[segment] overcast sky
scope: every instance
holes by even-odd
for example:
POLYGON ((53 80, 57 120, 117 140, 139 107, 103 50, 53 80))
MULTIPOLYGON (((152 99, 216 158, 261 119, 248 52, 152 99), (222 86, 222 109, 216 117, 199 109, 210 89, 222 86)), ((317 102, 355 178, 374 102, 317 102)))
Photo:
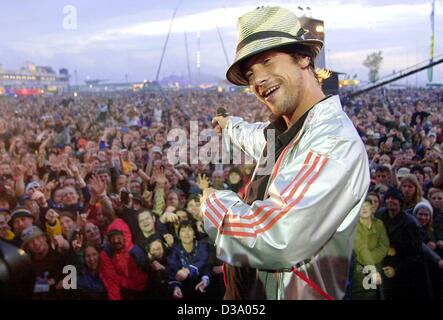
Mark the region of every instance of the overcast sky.
MULTIPOLYGON (((0 0, 1 15, 0 24, 0 62, 4 69, 17 69, 27 61, 31 61, 38 65, 48 65, 58 69, 66 66, 72 74, 76 68, 80 83, 85 77, 107 79, 113 82, 123 82, 127 73, 130 81, 138 81, 155 78, 163 46, 173 12, 180 0, 78 0, 66 1, 32 0, 14 1, 0 0), (62 9, 69 5, 73 6, 77 12, 76 29, 65 29, 70 8, 64 14, 62 9)), ((384 57, 381 74, 384 75, 428 59, 431 33, 430 21, 431 1, 389 0, 286 1, 210 0, 184 0, 177 12, 161 72, 161 77, 173 74, 187 76, 187 65, 184 32, 187 34, 192 76, 196 76, 197 35, 200 31, 201 51, 201 73, 223 78, 226 70, 226 61, 216 28, 219 27, 230 61, 233 60, 237 36, 236 23, 239 16, 259 5, 277 4, 296 11, 298 6, 311 8, 313 17, 325 21, 325 48, 327 68, 353 75, 357 73, 360 79, 367 80, 367 72, 362 63, 368 53, 382 50, 384 57)), ((436 1, 435 22, 435 55, 443 54, 443 9, 441 1, 436 1)), ((443 67, 434 68, 434 82, 443 82, 443 67)), ((426 72, 408 79, 409 83, 424 83, 426 72)))

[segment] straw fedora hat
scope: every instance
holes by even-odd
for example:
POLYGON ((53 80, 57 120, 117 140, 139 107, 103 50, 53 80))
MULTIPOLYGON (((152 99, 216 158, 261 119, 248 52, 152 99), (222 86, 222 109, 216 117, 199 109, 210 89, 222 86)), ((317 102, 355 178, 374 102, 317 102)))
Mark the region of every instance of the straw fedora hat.
POLYGON ((234 63, 229 68, 225 77, 232 83, 238 85, 248 85, 248 81, 243 74, 241 67, 244 62, 249 58, 257 54, 273 49, 277 49, 294 50, 294 52, 308 52, 314 59, 323 47, 323 42, 316 39, 304 39, 304 35, 307 31, 302 28, 298 19, 294 13, 284 8, 276 6, 268 6, 264 7, 259 7, 241 16, 238 20, 238 30, 239 32, 234 63))

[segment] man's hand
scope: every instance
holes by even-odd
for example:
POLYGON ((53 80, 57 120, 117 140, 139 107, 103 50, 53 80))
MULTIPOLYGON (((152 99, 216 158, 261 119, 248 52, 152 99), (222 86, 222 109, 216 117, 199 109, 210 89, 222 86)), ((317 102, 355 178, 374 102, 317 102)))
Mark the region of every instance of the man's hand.
POLYGON ((219 116, 217 116, 212 119, 212 124, 216 126, 215 127, 214 129, 217 134, 221 134, 223 129, 225 129, 227 126, 227 122, 228 124, 229 117, 219 116))
POLYGON ((164 234, 163 238, 164 238, 166 242, 169 247, 172 247, 174 243, 174 238, 172 234, 168 233, 166 234, 164 234))
POLYGON ((73 251, 77 253, 80 252, 81 249, 83 244, 84 236, 81 234, 77 234, 76 238, 71 242, 72 247, 73 251))
POLYGON ((382 268, 384 273, 387 278, 391 278, 395 276, 395 271, 393 267, 389 266, 382 268))
POLYGON ((435 250, 437 247, 436 243, 432 241, 429 241, 427 244, 427 245, 431 250, 435 250))
POLYGON ((45 207, 47 203, 46 200, 46 199, 43 193, 39 191, 36 191, 32 194, 31 199, 35 201, 41 207, 45 207))
POLYGON ((182 291, 181 291, 180 287, 175 287, 173 291, 173 298, 176 299, 182 299, 183 297, 182 291))
POLYGON ((205 174, 201 175, 202 174, 198 174, 198 180, 197 182, 199 187, 202 191, 208 188, 209 188, 209 183, 208 179, 205 174))
POLYGON ((396 255, 396 251, 395 248, 390 247, 388 250, 387 255, 390 256, 394 256, 396 255))
POLYGON ((45 185, 45 189, 49 192, 52 192, 58 185, 58 181, 56 180, 52 180, 45 185))
POLYGON ((92 176, 90 180, 90 185, 93 195, 98 196, 105 195, 106 193, 106 185, 100 178, 96 176, 92 176))
POLYGON ((169 211, 165 211, 161 217, 160 216, 160 221, 163 223, 177 223, 179 218, 178 217, 175 213, 169 211))
POLYGON ((49 209, 46 214, 45 217, 46 220, 49 225, 54 226, 56 223, 58 217, 59 217, 58 213, 54 210, 53 209, 49 209))
POLYGON ((14 166, 13 167, 13 171, 14 175, 19 176, 24 176, 26 174, 27 170, 26 166, 22 165, 23 164, 19 164, 14 166))
POLYGON ((178 281, 182 281, 186 280, 190 273, 189 269, 185 268, 183 268, 179 270, 176 275, 176 280, 178 281))
POLYGON ((142 197, 145 202, 147 203, 151 203, 153 195, 153 192, 151 192, 147 190, 146 189, 143 193, 142 197))
POLYGON ((73 163, 70 163, 69 166, 69 168, 73 175, 76 177, 80 175, 80 171, 77 165, 73 163))
POLYGON ((64 239, 62 235, 53 235, 51 239, 51 243, 54 250, 61 251, 68 251, 69 249, 69 245, 68 241, 64 239))
POLYGON ((205 293, 206 291, 205 289, 208 287, 209 283, 209 282, 206 277, 203 277, 201 281, 196 285, 195 289, 196 291, 200 291, 201 293, 205 293))
POLYGON ((155 260, 151 263, 151 269, 154 271, 161 271, 165 270, 165 266, 164 266, 159 262, 155 260))
POLYGON ((158 168, 154 169, 152 174, 152 178, 156 183, 156 187, 160 188, 164 188, 165 185, 167 181, 167 179, 165 175, 164 170, 163 168, 158 168))

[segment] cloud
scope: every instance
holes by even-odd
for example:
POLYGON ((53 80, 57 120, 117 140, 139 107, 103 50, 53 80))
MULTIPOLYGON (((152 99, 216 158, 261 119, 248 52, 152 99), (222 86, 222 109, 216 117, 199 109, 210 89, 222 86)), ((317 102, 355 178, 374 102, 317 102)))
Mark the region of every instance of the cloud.
MULTIPOLYGON (((307 1, 295 4, 291 1, 282 0, 272 3, 286 7, 298 13, 298 5, 309 5, 313 10, 314 17, 325 21, 326 37, 326 48, 333 53, 327 52, 327 61, 331 62, 334 70, 352 73, 365 71, 361 64, 368 53, 382 49, 385 57, 381 73, 389 72, 416 63, 416 46, 420 51, 420 61, 426 59, 430 34, 429 20, 430 4, 413 2, 406 4, 407 0, 399 0, 395 3, 384 4, 380 1, 375 5, 372 1, 364 0, 351 1, 337 0, 327 2, 316 0, 307 1)), ((88 21, 87 27, 74 31, 64 31, 44 34, 37 31, 19 39, 1 37, 3 46, 16 53, 15 57, 23 56, 38 63, 42 61, 49 64, 64 61, 79 68, 90 68, 97 71, 106 71, 111 64, 114 71, 123 74, 128 70, 138 71, 132 64, 143 64, 143 70, 155 70, 158 63, 165 37, 169 29, 172 9, 162 9, 156 20, 146 21, 146 16, 152 16, 141 10, 134 15, 128 16, 120 15, 116 18, 106 20, 88 21), (107 65, 101 62, 104 57, 113 63, 107 65)), ((172 32, 162 71, 163 75, 172 70, 186 70, 186 61, 183 36, 183 31, 187 31, 191 64, 194 68, 196 44, 196 32, 201 31, 202 66, 214 73, 224 75, 225 62, 216 30, 216 26, 220 27, 229 58, 232 59, 237 36, 236 25, 238 16, 255 8, 258 1, 242 2, 238 5, 207 10, 193 8, 193 12, 183 4, 183 10, 179 9, 172 28, 172 32), (210 62, 203 58, 211 56, 210 62)), ((439 39, 441 10, 441 6, 436 5, 436 38, 439 39)), ((436 40, 436 54, 441 52, 441 42, 436 40)), ((211 7, 222 6, 220 1, 213 1, 211 7)))
MULTIPOLYGON (((327 4, 319 4, 311 3, 310 5, 314 10, 314 16, 325 21, 326 27, 331 30, 342 29, 363 29, 388 28, 404 24, 411 24, 421 21, 424 16, 429 15, 430 7, 428 3, 416 4, 398 4, 374 6, 369 4, 359 3, 352 3, 348 4, 335 1, 327 4)), ((239 15, 248 11, 252 10, 255 6, 240 6, 220 9, 214 9, 175 18, 171 32, 176 33, 204 31, 215 30, 217 25, 220 28, 235 28, 239 15)), ((124 39, 138 37, 161 36, 167 34, 170 26, 170 19, 138 23, 132 23, 125 26, 120 26, 99 32, 90 38, 91 41, 115 41, 119 39, 124 39)), ((278 3, 299 14, 298 5, 283 1, 278 3)))

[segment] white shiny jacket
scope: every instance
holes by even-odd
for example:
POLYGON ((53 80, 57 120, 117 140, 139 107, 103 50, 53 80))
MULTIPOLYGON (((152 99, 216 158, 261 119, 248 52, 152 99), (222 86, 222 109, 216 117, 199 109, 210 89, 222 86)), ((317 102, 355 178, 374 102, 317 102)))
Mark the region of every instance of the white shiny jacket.
MULTIPOLYGON (((284 150, 273 168, 264 200, 257 200, 250 205, 243 202, 235 192, 225 190, 213 192, 201 206, 204 217, 205 230, 216 245, 218 258, 233 266, 247 266, 260 269, 275 270, 281 285, 277 299, 321 299, 328 295, 335 299, 342 299, 345 293, 358 216, 370 183, 369 165, 364 145, 348 116, 344 113, 338 96, 332 96, 320 102, 310 110, 302 128, 294 139, 284 150)), ((230 117, 224 137, 259 161, 266 142, 263 132, 268 123, 249 124, 237 117, 230 117)))

